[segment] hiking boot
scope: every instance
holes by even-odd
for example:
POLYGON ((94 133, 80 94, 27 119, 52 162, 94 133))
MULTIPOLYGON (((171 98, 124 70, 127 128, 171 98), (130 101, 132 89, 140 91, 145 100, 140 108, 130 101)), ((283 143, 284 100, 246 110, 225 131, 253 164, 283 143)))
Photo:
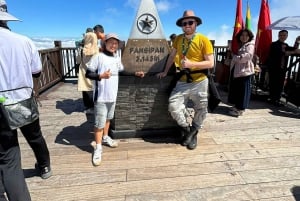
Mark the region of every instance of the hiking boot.
POLYGON ((195 135, 197 135, 198 131, 195 127, 191 126, 189 130, 191 131, 185 136, 183 143, 182 141, 182 145, 185 146, 186 146, 191 143, 192 140, 195 135))
POLYGON ((188 126, 186 127, 180 127, 181 139, 182 139, 181 144, 182 146, 186 146, 185 142, 184 144, 187 135, 190 133, 190 127, 188 126))
POLYGON ((101 164, 102 156, 102 150, 98 149, 95 149, 92 157, 92 162, 94 166, 99 166, 101 164))
POLYGON ((194 135, 194 136, 191 141, 187 146, 188 149, 191 150, 195 149, 197 146, 197 135, 194 135))
POLYGON ((118 147, 118 142, 114 140, 109 136, 108 135, 104 137, 103 136, 102 143, 102 144, 113 148, 118 147))
POLYGON ((50 166, 42 167, 43 168, 39 167, 38 162, 37 164, 36 162, 35 167, 39 172, 41 178, 43 179, 47 179, 52 176, 52 171, 50 166))

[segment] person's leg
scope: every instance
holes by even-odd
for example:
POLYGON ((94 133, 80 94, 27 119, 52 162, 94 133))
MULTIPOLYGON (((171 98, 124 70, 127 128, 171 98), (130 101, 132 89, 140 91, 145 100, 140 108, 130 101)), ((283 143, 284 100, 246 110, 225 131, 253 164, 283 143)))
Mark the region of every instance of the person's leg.
POLYGON ((194 134, 194 130, 191 134, 191 130, 190 125, 187 119, 188 113, 186 106, 188 101, 189 94, 190 88, 190 83, 178 82, 176 86, 173 90, 169 98, 169 102, 168 109, 172 117, 177 123, 181 130, 181 134, 183 138, 182 145, 185 146, 188 144, 190 136, 194 134))
POLYGON ((205 120, 207 112, 208 112, 207 108, 208 104, 208 79, 206 79, 202 81, 202 82, 194 84, 191 89, 191 93, 190 97, 194 104, 194 110, 195 112, 194 117, 192 122, 192 126, 198 129, 202 128, 204 120, 205 120))
POLYGON ((228 91, 228 103, 233 104, 237 103, 236 102, 236 98, 237 82, 236 84, 237 80, 233 77, 233 73, 234 69, 232 69, 230 76, 228 91))
POLYGON ((94 91, 87 91, 88 100, 87 103, 88 108, 94 108, 93 92, 94 91))
POLYGON ((96 144, 96 146, 94 150, 92 158, 92 162, 94 166, 99 166, 101 162, 102 158, 102 140, 104 129, 106 123, 107 111, 106 105, 105 103, 97 102, 95 104, 95 119, 94 132, 94 136, 96 144))
POLYGON ((23 172, 21 165, 21 157, 19 145, 17 135, 17 130, 12 131, 8 131, 0 130, 0 177, 2 185, 1 190, 0 200, 6 200, 5 196, 3 196, 3 188, 5 191, 9 201, 31 201, 31 199, 25 180, 23 172))
POLYGON ((279 73, 278 82, 278 84, 275 97, 276 99, 274 100, 279 102, 280 101, 283 90, 285 79, 286 75, 286 71, 282 69, 279 73))
POLYGON ((93 95, 93 91, 82 91, 83 102, 85 109, 89 109, 94 107, 93 95))
POLYGON ((190 97, 193 102, 194 107, 193 107, 195 112, 191 127, 191 133, 193 133, 192 131, 195 131, 195 134, 190 136, 190 138, 187 144, 187 148, 190 149, 195 149, 197 146, 197 138, 198 130, 202 128, 203 127, 203 123, 206 117, 207 112, 208 114, 208 108, 207 110, 208 104, 208 79, 206 79, 202 81, 203 82, 193 84, 191 88, 191 93, 190 97))
POLYGON ((251 76, 246 76, 248 77, 244 77, 238 78, 238 82, 237 83, 239 87, 239 90, 237 92, 238 96, 237 97, 236 108, 239 110, 245 110, 249 105, 251 93, 251 76))
POLYGON ((118 142, 110 138, 110 136, 108 135, 110 127, 110 120, 113 119, 115 110, 116 103, 114 102, 112 103, 106 103, 107 107, 107 115, 104 130, 102 141, 102 144, 106 145, 110 147, 114 148, 118 146, 118 142))
POLYGON ((182 82, 179 82, 173 90, 169 98, 169 101, 168 110, 170 113, 172 117, 177 123, 180 127, 184 128, 189 126, 189 123, 187 122, 186 113, 187 115, 186 107, 188 95, 188 92, 189 88, 187 84, 182 82))
POLYGON ((244 83, 244 92, 243 101, 241 106, 241 110, 244 110, 249 107, 251 95, 251 80, 252 76, 247 76, 246 78, 245 76, 244 83))
POLYGON ((35 155, 39 169, 41 170, 42 178, 45 179, 51 176, 52 174, 51 168, 50 165, 50 156, 48 148, 45 140, 42 134, 39 119, 37 119, 37 120, 30 124, 24 126, 20 128, 21 131, 23 135, 32 149, 35 155), (45 171, 44 173, 42 172, 45 171))
POLYGON ((270 102, 273 103, 274 103, 277 98, 278 90, 279 77, 279 71, 277 71, 273 69, 274 70, 269 70, 269 94, 270 102))
MULTIPOLYGON (((3 184, 2 174, 1 171, 2 173, 1 164, 0 166, 0 201, 7 201, 5 194, 5 190, 3 184)), ((1 162, 1 158, 0 160, 1 162)))
POLYGON ((85 108, 85 109, 89 109, 89 99, 88 92, 86 91, 82 91, 83 104, 85 108))

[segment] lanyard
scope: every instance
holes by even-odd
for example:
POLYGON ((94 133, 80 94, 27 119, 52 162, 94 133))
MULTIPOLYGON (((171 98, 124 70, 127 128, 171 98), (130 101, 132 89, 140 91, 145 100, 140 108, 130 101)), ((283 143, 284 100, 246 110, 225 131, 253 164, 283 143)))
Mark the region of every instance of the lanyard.
POLYGON ((185 47, 185 37, 183 37, 182 44, 182 57, 185 57, 190 47, 191 43, 195 36, 195 33, 190 40, 188 42, 187 47, 185 47))

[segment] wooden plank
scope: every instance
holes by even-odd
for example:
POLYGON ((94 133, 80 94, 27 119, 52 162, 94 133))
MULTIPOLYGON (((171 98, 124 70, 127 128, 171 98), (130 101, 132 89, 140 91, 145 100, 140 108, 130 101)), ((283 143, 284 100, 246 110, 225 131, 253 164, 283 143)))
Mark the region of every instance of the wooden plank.
POLYGON ((49 200, 82 200, 89 199, 102 200, 106 200, 103 198, 114 196, 119 197, 121 196, 139 194, 153 192, 159 192, 174 191, 179 189, 184 190, 202 188, 205 186, 209 187, 216 186, 214 187, 221 186, 241 184, 244 183, 241 177, 237 175, 233 175, 225 173, 220 174, 204 175, 184 177, 170 178, 165 178, 149 180, 138 181, 120 182, 113 183, 113 182, 101 184, 85 185, 65 187, 59 187, 60 194, 57 194, 58 188, 36 189, 31 193, 33 200, 39 199, 40 201, 49 200), (88 190, 81 190, 83 189, 90 189, 88 190))

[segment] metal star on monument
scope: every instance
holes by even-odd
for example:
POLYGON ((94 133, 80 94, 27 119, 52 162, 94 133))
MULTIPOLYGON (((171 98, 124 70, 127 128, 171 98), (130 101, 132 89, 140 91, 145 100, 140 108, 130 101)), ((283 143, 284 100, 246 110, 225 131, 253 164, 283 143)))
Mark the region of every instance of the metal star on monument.
POLYGON ((152 24, 153 24, 154 20, 149 20, 148 15, 145 20, 141 20, 143 24, 143 30, 148 27, 149 28, 151 28, 152 24))

